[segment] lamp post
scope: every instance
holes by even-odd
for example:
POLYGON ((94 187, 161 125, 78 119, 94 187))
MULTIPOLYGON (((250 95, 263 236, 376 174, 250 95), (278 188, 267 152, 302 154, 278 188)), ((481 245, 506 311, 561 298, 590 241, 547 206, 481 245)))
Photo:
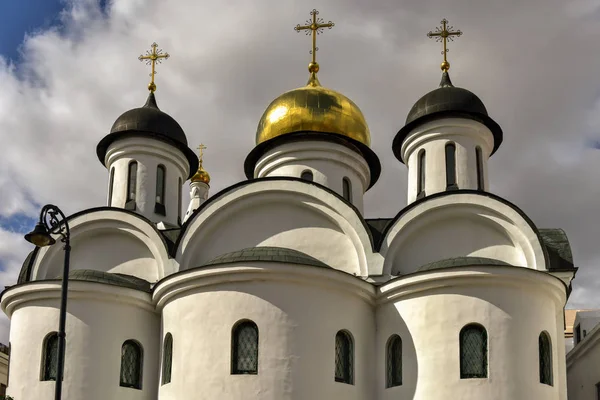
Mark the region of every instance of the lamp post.
POLYGON ((32 232, 25 235, 25 239, 36 246, 42 247, 55 244, 57 242, 51 235, 60 235, 63 243, 65 253, 61 289, 61 298, 59 319, 58 342, 57 369, 55 391, 55 400, 61 400, 62 394, 62 386, 64 370, 65 352, 65 333, 68 283, 70 249, 70 232, 68 222, 64 214, 58 207, 49 204, 44 206, 41 211, 39 220, 32 232))

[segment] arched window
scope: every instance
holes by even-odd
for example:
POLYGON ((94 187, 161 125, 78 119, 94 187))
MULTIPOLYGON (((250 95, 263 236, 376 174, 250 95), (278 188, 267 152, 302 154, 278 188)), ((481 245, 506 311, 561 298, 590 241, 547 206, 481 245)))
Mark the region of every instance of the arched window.
POLYGON ((50 332, 45 338, 43 342, 42 367, 41 376, 41 381, 55 381, 57 377, 58 363, 58 336, 57 332, 50 332))
POLYGON ((349 179, 350 178, 344 177, 343 180, 343 198, 349 202, 352 202, 352 194, 351 183, 349 179))
POLYGON ((301 179, 312 182, 314 178, 313 179, 313 175, 312 171, 308 170, 306 170, 301 173, 301 179))
POLYGON ((348 332, 344 331, 338 331, 335 337, 335 381, 349 384, 353 384, 353 364, 354 352, 352 339, 348 332))
POLYGON ((483 191, 484 189, 484 175, 483 166, 482 151, 481 149, 478 145, 476 148, 476 153, 477 175, 477 189, 483 191))
POLYGON ((257 374, 258 370, 258 329, 256 323, 246 320, 236 324, 232 331, 232 374, 257 374))
POLYGON ((155 209, 155 213, 161 215, 166 215, 165 202, 165 186, 166 170, 163 165, 157 165, 156 184, 155 209))
POLYGON ((167 333, 164 338, 163 351, 162 377, 162 384, 166 384, 171 382, 172 359, 173 345, 173 339, 171 333, 167 333))
POLYGON ((541 383, 553 386, 553 376, 552 353, 551 338, 547 332, 542 332, 539 336, 539 360, 540 382, 541 383))
POLYGON ((135 340, 128 340, 123 343, 121 353, 120 384, 120 386, 133 388, 137 389, 141 389, 143 354, 142 348, 135 340))
POLYGON ((425 150, 421 150, 418 155, 417 176, 417 199, 421 198, 425 196, 425 183, 426 161, 426 155, 425 150))
POLYGON ((135 202, 136 198, 137 176, 137 162, 135 161, 129 162, 128 171, 127 192, 125 208, 131 210, 135 210, 136 206, 135 202))
POLYGON ((460 379, 479 378, 487 378, 488 370, 487 332, 484 327, 478 324, 469 324, 462 328, 460 332, 460 379))
POLYGON ((116 168, 112 167, 110 173, 109 179, 108 204, 109 208, 112 204, 113 189, 114 183, 114 179, 115 169, 116 168))
POLYGON ((387 342, 386 353, 386 387, 388 388, 402 385, 402 339, 397 335, 392 335, 387 342))
POLYGON ((178 223, 181 224, 182 201, 182 180, 181 176, 178 180, 178 223))
POLYGON ((447 189, 457 189, 456 178, 456 145, 453 143, 447 143, 445 147, 446 171, 446 183, 447 189))

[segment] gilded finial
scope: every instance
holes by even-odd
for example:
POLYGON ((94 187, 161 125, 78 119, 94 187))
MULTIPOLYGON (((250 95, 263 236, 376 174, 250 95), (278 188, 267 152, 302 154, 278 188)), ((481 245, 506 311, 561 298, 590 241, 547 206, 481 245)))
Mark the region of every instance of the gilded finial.
POLYGON ((151 77, 151 81, 148 86, 149 91, 153 93, 156 89, 156 85, 154 81, 154 78, 156 74, 155 63, 161 63, 163 59, 167 59, 171 56, 167 53, 163 53, 162 49, 157 50, 158 46, 156 43, 151 44, 152 50, 147 50, 145 55, 141 55, 137 58, 141 61, 146 61, 146 65, 151 65, 151 72, 149 76, 151 77))
POLYGON ((450 68, 450 64, 447 60, 447 53, 449 50, 447 47, 447 41, 454 41, 454 36, 458 37, 462 35, 462 31, 459 30, 453 31, 453 26, 447 26, 448 21, 444 18, 441 22, 442 26, 440 27, 436 27, 436 32, 431 31, 426 35, 430 38, 435 38, 437 42, 443 42, 443 48, 442 52, 444 59, 441 64, 441 68, 443 72, 447 72, 450 68))
POLYGON ((316 45, 316 35, 323 33, 323 28, 327 28, 331 29, 335 24, 330 21, 324 24, 324 20, 318 16, 319 12, 314 8, 310 13, 312 17, 312 20, 307 20, 304 26, 299 24, 294 28, 297 32, 306 31, 306 35, 312 35, 312 49, 309 54, 312 54, 312 60, 308 67, 310 75, 308 85, 313 86, 320 86, 317 76, 319 69, 319 65, 316 60, 316 53, 319 49, 316 45))
POLYGON ((203 167, 203 152, 207 147, 201 143, 197 148, 199 150, 199 154, 198 158, 199 162, 198 170, 191 179, 192 182, 202 182, 208 185, 210 182, 210 176, 207 171, 203 167))

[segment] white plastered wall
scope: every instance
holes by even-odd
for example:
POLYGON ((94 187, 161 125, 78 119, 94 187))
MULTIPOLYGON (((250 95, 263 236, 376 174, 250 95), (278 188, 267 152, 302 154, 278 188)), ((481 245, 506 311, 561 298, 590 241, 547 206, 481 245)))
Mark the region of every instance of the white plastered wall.
POLYGON ((595 399, 598 391, 597 385, 600 384, 600 324, 593 329, 589 331, 587 336, 575 347, 567 354, 567 375, 569 400, 582 400, 595 399))
MULTIPOLYGON (((63 400, 104 400, 109 399, 132 400, 156 400, 157 387, 160 320, 152 305, 150 295, 144 292, 97 283, 70 281, 66 330, 65 375, 63 385, 63 400), (142 390, 120 387, 120 372, 121 346, 127 339, 134 339, 143 346, 142 390)), ((41 381, 42 351, 44 339, 48 333, 57 331, 58 326, 60 299, 60 283, 39 283, 16 288, 2 297, 2 308, 11 319, 10 341, 11 347, 10 383, 8 394, 18 399, 54 400, 54 381, 41 381)))
MULTIPOLYGON (((182 185, 189 175, 189 164, 183 153, 171 145, 155 139, 133 137, 114 141, 108 148, 105 159, 109 177, 114 167, 114 180, 111 200, 109 205, 120 208, 124 208, 126 203, 129 165, 131 161, 138 161, 137 172, 136 207, 134 211, 157 223, 163 221, 176 227, 179 218, 183 217, 179 208, 182 185), (157 168, 160 164, 166 168, 165 186, 165 196, 164 203, 166 212, 165 216, 155 213, 157 168)), ((109 188, 106 193, 111 193, 109 188)), ((110 184, 110 177, 107 182, 110 184)))
POLYGON ((490 130, 484 125, 474 120, 461 118, 442 118, 420 125, 409 134, 402 144, 402 157, 409 170, 407 195, 409 204, 416 200, 418 193, 418 157, 422 149, 425 151, 425 195, 446 191, 446 166, 445 147, 450 141, 456 145, 456 182, 459 189, 478 189, 476 147, 480 147, 482 151, 482 162, 484 182, 484 191, 490 186, 487 177, 487 162, 494 146, 494 139, 490 130))
POLYGON ((343 179, 348 178, 351 184, 351 202, 362 214, 363 208, 363 196, 368 187, 371 179, 369 166, 361 155, 339 144, 325 141, 316 141, 304 140, 296 142, 282 144, 266 152, 258 161, 255 168, 255 177, 293 177, 300 178, 304 171, 311 171, 313 175, 313 181, 327 187, 343 197, 343 179))
POLYGON ((375 376, 379 399, 445 400, 450 399, 473 400, 529 400, 533 399, 566 400, 565 353, 564 354, 562 312, 566 299, 566 288, 558 279, 543 273, 522 268, 492 266, 429 272, 393 281, 381 287, 382 297, 377 311, 376 370, 375 376), (460 379, 459 342, 459 331, 469 323, 478 323, 486 328, 488 337, 488 379, 460 379), (403 340, 403 385, 391 388, 385 388, 385 346, 391 334, 398 334, 403 340), (554 386, 539 383, 538 337, 543 330, 549 333, 552 343, 553 371, 554 386))

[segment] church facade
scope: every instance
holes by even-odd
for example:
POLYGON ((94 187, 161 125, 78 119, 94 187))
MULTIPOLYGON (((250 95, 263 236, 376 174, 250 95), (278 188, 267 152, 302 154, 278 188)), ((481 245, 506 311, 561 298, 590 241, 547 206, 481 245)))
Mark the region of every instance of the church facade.
MULTIPOLYGON (((317 78, 318 64, 312 59, 308 84, 280 95, 267 108, 258 125, 255 146, 246 158, 244 169, 248 179, 209 197, 210 177, 189 146, 184 131, 174 119, 159 109, 153 89, 144 106, 123 113, 97 147, 97 156, 108 172, 107 205, 69 216, 72 243, 63 398, 71 400, 312 399, 372 400, 411 399, 567 400, 563 310, 575 271, 568 241, 562 229, 540 229, 516 205, 489 191, 488 160, 501 145, 503 133, 476 94, 453 85, 444 63, 440 86, 417 101, 391 144, 395 157, 408 168, 408 205, 389 218, 364 219, 363 194, 376 183, 382 168, 371 147, 369 128, 358 106, 344 95, 322 86, 317 78), (187 213, 182 212, 182 189, 189 178, 191 201, 187 213)), ((8 394, 16 400, 53 399, 56 375, 57 335, 63 253, 60 245, 35 248, 25 261, 17 284, 3 291, 0 305, 11 320, 10 341, 11 355, 8 394)))

